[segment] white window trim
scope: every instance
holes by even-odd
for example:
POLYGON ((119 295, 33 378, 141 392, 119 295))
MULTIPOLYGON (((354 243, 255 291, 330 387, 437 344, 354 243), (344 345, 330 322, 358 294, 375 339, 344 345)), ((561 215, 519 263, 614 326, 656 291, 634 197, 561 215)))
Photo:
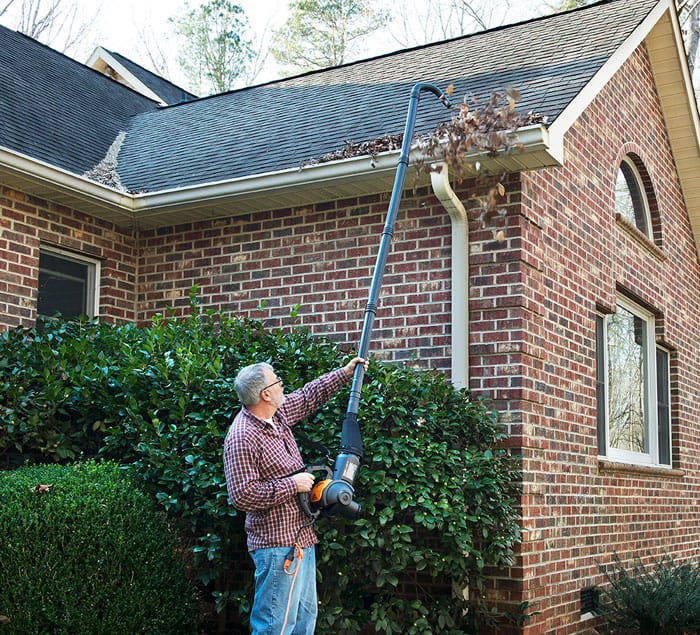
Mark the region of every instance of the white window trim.
MULTIPOLYGON (((665 370, 668 417, 665 423, 667 427, 669 463, 660 463, 659 453, 657 450, 657 463, 660 467, 673 468, 673 450, 672 446, 673 442, 672 433, 672 410, 671 387, 671 375, 670 371, 671 353, 668 349, 662 346, 657 346, 656 349, 664 352, 666 356, 665 370)), ((655 436, 658 445, 658 398, 655 411, 657 415, 657 428, 655 436)), ((658 368, 655 368, 655 381, 658 377, 658 368)), ((655 394, 658 396, 658 386, 655 394)), ((656 365, 656 354, 654 357, 656 365)))
POLYGON ((608 335, 607 325, 611 314, 603 314, 604 334, 602 351, 605 367, 605 438, 606 442, 605 459, 622 463, 636 465, 646 465, 671 469, 671 465, 659 463, 658 432, 657 383, 655 321, 652 313, 624 297, 618 296, 616 305, 625 309, 634 315, 643 319, 645 326, 645 345, 644 404, 646 416, 645 425, 645 431, 648 453, 641 453, 615 448, 610 445, 609 410, 608 335))
POLYGON ((46 245, 40 245, 40 252, 48 253, 61 258, 87 264, 87 279, 86 283, 87 293, 86 306, 87 314, 91 319, 99 316, 100 297, 101 263, 98 259, 93 258, 77 253, 61 249, 57 247, 46 245))
POLYGON ((646 231, 644 231, 636 225, 636 223, 633 219, 630 223, 627 219, 623 219, 633 226, 649 240, 653 240, 653 233, 651 219, 651 214, 646 187, 638 169, 634 161, 629 156, 625 156, 618 167, 618 171, 622 171, 622 163, 631 170, 638 190, 640 194, 642 208, 645 219, 646 231))

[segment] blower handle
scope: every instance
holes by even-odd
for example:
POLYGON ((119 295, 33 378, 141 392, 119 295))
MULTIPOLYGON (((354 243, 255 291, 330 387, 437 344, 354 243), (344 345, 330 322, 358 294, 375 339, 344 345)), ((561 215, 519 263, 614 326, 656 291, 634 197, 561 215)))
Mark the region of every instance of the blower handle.
MULTIPOLYGON (((386 218, 369 293, 369 298, 365 309, 363 325, 358 352, 359 357, 366 360, 377 310, 378 300, 391 242, 393 237, 395 221, 401 199, 409 157, 419 99, 422 92, 427 91, 436 95, 446 108, 451 108, 452 105, 447 95, 435 85, 430 83, 421 82, 414 85, 411 92, 399 160, 386 218)), ((361 437, 357 423, 357 416, 364 375, 364 365, 356 364, 341 436, 341 453, 350 453, 362 458, 362 448, 361 437)))

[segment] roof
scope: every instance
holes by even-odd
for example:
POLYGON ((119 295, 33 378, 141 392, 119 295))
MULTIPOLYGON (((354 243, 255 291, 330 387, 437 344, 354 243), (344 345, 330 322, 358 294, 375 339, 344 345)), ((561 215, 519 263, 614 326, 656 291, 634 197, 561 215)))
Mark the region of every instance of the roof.
MULTIPOLYGON (((656 4, 657 0, 613 0, 591 7, 349 64, 141 114, 131 119, 120 155, 120 176, 130 190, 145 191, 169 189, 298 167, 302 161, 317 158, 342 147, 346 140, 357 142, 403 132, 411 86, 420 81, 429 81, 444 87, 453 83, 455 96, 473 95, 484 100, 493 90, 514 87, 521 93, 520 112, 535 111, 554 121, 656 4)), ((450 115, 441 106, 427 103, 418 110, 416 132, 427 131, 450 115)))
MULTIPOLYGON (((488 97, 494 89, 515 88, 521 93, 519 112, 533 111, 547 117, 547 125, 520 130, 519 137, 526 151, 493 158, 502 169, 523 170, 563 163, 563 139, 568 129, 637 46, 643 43, 648 50, 696 240, 700 247, 700 140, 698 115, 673 0, 603 0, 579 9, 222 94, 163 107, 103 75, 21 35, 0 27, 0 178, 7 185, 119 224, 152 227, 389 191, 395 175, 398 151, 381 152, 376 161, 355 157, 299 169, 303 163, 342 149, 346 141, 358 143, 403 132, 411 89, 418 82, 432 82, 443 88, 453 84, 455 96, 488 97), (88 180, 85 174, 106 175, 106 179, 88 180)), ((417 110, 416 132, 425 132, 450 115, 429 93, 417 110)), ((134 77, 141 72, 120 55, 104 52, 134 77)), ((141 76, 155 87, 155 78, 141 76)))
POLYGON ((154 102, 90 69, 70 58, 19 33, 0 26, 0 146, 17 152, 76 174, 82 174, 100 161, 121 130, 126 129, 134 115, 157 108, 154 102))

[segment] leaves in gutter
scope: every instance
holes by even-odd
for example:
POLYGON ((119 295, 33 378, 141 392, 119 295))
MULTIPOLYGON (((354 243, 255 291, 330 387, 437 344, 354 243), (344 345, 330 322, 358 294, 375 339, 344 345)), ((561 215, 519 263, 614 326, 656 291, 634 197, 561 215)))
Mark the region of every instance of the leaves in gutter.
MULTIPOLYGON (((440 169, 443 163, 447 164, 450 172, 459 184, 469 180, 471 188, 467 196, 480 227, 485 227, 489 218, 495 215, 504 219, 506 211, 502 206, 506 201, 505 171, 496 173, 488 171, 476 156, 480 155, 491 158, 525 149, 517 140, 517 130, 526 126, 547 123, 546 116, 531 111, 522 115, 516 109, 516 104, 520 99, 520 93, 514 89, 505 89, 493 92, 483 103, 473 97, 465 97, 461 103, 453 107, 451 120, 440 123, 432 132, 414 137, 411 150, 419 156, 414 161, 414 191, 424 173, 440 169)), ((382 152, 401 149, 403 134, 384 136, 358 143, 345 140, 343 148, 328 153, 319 158, 300 162, 300 169, 312 165, 361 156, 370 156, 372 168, 376 166, 377 155, 382 152)), ((506 239, 503 229, 493 230, 497 242, 502 242, 506 239)), ((451 95, 452 89, 451 85, 446 92, 451 95)))
POLYGON ((387 135, 377 138, 357 143, 349 140, 345 140, 343 148, 328 153, 319 158, 302 161, 300 164, 300 169, 313 165, 361 156, 370 156, 372 168, 376 166, 377 155, 383 152, 396 150, 400 150, 403 140, 403 134, 397 134, 395 135, 387 135))

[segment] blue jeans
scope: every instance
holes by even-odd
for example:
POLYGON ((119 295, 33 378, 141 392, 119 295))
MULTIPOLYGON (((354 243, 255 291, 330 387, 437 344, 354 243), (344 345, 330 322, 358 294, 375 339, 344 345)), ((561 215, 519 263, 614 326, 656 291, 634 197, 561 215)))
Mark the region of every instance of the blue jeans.
POLYGON ((284 571, 284 561, 290 550, 286 547, 264 548, 249 552, 255 565, 255 592, 250 621, 253 635, 314 635, 318 609, 316 585, 316 569, 315 548, 312 546, 302 550, 303 554, 301 561, 296 557, 289 568, 289 573, 284 571))

